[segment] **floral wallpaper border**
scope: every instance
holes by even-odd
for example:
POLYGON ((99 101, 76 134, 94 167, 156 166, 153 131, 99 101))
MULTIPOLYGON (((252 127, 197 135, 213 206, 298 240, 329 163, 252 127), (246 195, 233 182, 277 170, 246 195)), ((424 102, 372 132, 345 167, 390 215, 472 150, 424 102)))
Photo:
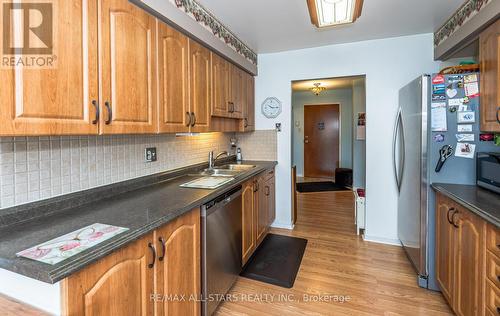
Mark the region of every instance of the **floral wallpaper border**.
POLYGON ((460 27, 464 24, 463 23, 483 9, 487 4, 493 0, 467 0, 448 20, 442 27, 435 32, 434 37, 434 45, 437 46, 456 31, 460 27))
POLYGON ((224 41, 227 45, 231 47, 238 53, 243 56, 255 65, 257 65, 257 54, 239 39, 211 13, 200 4, 193 0, 170 0, 180 9, 184 9, 184 11, 199 23, 203 25, 208 29, 211 30, 214 35, 224 41))

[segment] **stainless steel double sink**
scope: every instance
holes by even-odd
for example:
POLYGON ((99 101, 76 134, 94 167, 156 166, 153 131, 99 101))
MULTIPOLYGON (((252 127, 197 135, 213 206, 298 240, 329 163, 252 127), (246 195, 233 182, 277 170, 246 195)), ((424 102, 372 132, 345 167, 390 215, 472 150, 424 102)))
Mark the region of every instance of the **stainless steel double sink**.
POLYGON ((256 167, 255 165, 237 164, 227 164, 225 165, 218 166, 211 169, 207 169, 203 170, 197 174, 194 175, 198 176, 202 176, 223 177, 235 177, 244 172, 256 167))

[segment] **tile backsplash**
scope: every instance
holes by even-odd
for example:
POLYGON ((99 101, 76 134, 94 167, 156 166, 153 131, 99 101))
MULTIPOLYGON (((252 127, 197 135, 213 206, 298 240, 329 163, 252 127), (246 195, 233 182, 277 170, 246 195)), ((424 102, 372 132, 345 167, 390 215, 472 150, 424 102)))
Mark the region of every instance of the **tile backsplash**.
POLYGON ((244 160, 254 160, 277 161, 277 134, 276 130, 259 130, 254 132, 246 133, 239 133, 235 135, 238 139, 238 145, 242 150, 242 155, 244 160))
POLYGON ((113 183, 207 161, 209 151, 221 152, 230 149, 230 134, 213 133, 190 137, 175 137, 175 135, 161 135, 133 136, 129 135, 109 136, 30 137, 0 137, 0 209, 113 183), (158 161, 151 163, 145 163, 144 151, 146 147, 157 147, 158 161))

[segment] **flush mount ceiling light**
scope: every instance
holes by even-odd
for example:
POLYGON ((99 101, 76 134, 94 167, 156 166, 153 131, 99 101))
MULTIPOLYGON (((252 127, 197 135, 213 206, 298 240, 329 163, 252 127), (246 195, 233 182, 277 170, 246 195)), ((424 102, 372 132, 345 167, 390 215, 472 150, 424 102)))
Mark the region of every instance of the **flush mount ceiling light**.
POLYGON ((317 96, 322 92, 325 90, 326 90, 326 88, 321 86, 321 83, 314 83, 314 87, 309 89, 317 96))
POLYGON ((307 0, 311 21, 315 26, 319 28, 339 25, 344 24, 353 23, 361 14, 363 4, 363 0, 307 0))

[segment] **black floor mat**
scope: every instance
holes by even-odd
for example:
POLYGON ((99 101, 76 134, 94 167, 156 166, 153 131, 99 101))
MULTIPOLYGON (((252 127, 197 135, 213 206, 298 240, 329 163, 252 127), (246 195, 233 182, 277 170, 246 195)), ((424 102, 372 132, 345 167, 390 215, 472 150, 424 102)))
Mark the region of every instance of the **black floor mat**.
POLYGON ((307 243, 306 239, 292 237, 272 234, 268 234, 259 247, 247 263, 244 268, 241 276, 267 283, 287 288, 292 288, 300 266, 307 243))
POLYGON ((347 187, 342 185, 336 184, 337 183, 330 181, 326 181, 328 182, 311 182, 297 183, 296 186, 297 191, 302 193, 311 192, 319 192, 334 191, 338 191, 351 190, 347 187))

